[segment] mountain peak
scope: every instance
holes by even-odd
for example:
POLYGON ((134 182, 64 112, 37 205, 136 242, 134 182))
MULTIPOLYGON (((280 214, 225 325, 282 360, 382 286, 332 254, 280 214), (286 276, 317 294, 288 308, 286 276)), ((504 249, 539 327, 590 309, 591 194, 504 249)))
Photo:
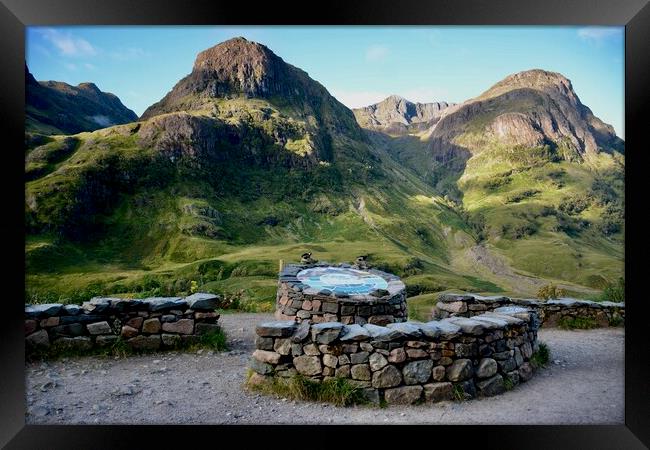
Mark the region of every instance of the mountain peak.
POLYGON ((540 69, 532 69, 509 75, 495 84, 481 95, 479 98, 485 98, 499 95, 511 90, 520 89, 532 89, 544 92, 551 95, 558 95, 567 96, 576 102, 577 98, 570 80, 560 73, 548 71, 540 69))
POLYGON ((390 102, 408 102, 408 100, 401 96, 396 94, 393 94, 389 96, 381 102, 379 103, 390 102))
POLYGON ((450 105, 446 102, 418 103, 414 103, 399 95, 393 94, 378 103, 361 108, 354 109, 353 111, 360 125, 365 128, 387 132, 391 134, 401 134, 422 131, 437 122, 443 111, 450 105))
POLYGON ((210 70, 235 68, 239 66, 246 66, 253 67, 267 64, 273 60, 282 60, 265 46, 256 42, 250 41, 242 37, 236 37, 218 44, 199 53, 195 59, 194 70, 210 70))

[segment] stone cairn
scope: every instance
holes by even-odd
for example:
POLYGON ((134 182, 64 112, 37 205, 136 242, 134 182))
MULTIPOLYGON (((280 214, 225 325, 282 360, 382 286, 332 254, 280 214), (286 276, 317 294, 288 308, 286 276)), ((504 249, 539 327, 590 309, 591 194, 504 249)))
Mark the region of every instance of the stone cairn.
POLYGON ((120 337, 134 350, 155 350, 175 347, 180 344, 189 344, 198 342, 200 335, 219 329, 218 320, 220 315, 214 311, 219 305, 221 297, 211 294, 197 293, 186 297, 160 297, 140 299, 103 298, 97 297, 83 303, 81 307, 77 305, 49 304, 25 305, 25 332, 28 351, 38 348, 46 348, 52 345, 80 350, 89 350, 95 347, 104 347, 112 345, 120 337))
POLYGON ((306 320, 316 323, 338 321, 344 324, 350 324, 354 323, 362 325, 368 323, 378 325, 383 325, 395 322, 402 322, 407 320, 406 288, 403 282, 397 276, 375 269, 366 269, 368 273, 382 277, 387 281, 387 289, 378 289, 371 291, 367 294, 345 294, 331 291, 326 289, 318 290, 309 287, 298 280, 297 275, 300 271, 315 267, 333 267, 359 269, 358 265, 342 264, 331 264, 323 262, 306 264, 286 264, 280 272, 277 292, 275 317, 280 320, 293 320, 300 322, 306 320))
POLYGON ((492 396, 504 392, 507 384, 514 385, 531 379, 534 368, 529 361, 534 352, 538 349, 537 337, 538 317, 534 311, 520 307, 504 307, 469 318, 455 317, 424 323, 390 323, 385 326, 350 324, 335 322, 318 323, 287 321, 268 322, 256 326, 256 349, 249 364, 254 372, 248 383, 262 383, 274 377, 288 378, 298 374, 320 381, 340 377, 361 388, 370 401, 377 404, 382 400, 390 404, 411 404, 422 401, 433 402, 461 397, 492 396))
POLYGON ((565 298, 544 301, 529 299, 521 299, 498 296, 485 297, 472 294, 459 293, 461 294, 442 294, 438 297, 436 306, 433 308, 432 319, 437 319, 451 317, 471 317, 506 306, 524 306, 537 312, 542 326, 551 327, 557 326, 562 318, 585 318, 592 319, 598 326, 607 327, 611 323, 623 323, 625 316, 625 303, 598 302, 565 298))

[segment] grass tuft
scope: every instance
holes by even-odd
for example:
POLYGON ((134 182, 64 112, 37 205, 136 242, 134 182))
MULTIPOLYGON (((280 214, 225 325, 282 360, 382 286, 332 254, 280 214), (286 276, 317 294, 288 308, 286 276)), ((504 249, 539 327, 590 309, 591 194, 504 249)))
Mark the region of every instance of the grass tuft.
POLYGON ((546 367, 550 360, 550 350, 546 343, 540 342, 539 345, 539 349, 535 352, 533 354, 530 359, 531 364, 536 368, 546 367))
POLYGON ((454 385, 453 386, 453 395, 455 400, 458 401, 464 401, 466 398, 465 392, 460 384, 456 384, 454 385))
MULTIPOLYGON (((361 388, 353 385, 346 379, 342 378, 333 378, 321 382, 310 379, 302 375, 298 374, 290 378, 284 379, 275 376, 261 384, 247 384, 251 389, 267 394, 273 394, 278 396, 296 400, 304 400, 331 403, 338 406, 347 406, 357 404, 364 404, 368 401, 361 388)), ((249 370, 248 379, 252 376, 252 371, 249 370)))

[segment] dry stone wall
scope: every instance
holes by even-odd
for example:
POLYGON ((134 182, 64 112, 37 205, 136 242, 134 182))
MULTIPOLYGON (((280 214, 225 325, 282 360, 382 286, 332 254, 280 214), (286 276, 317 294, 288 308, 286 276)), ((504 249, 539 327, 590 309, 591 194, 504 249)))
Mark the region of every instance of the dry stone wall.
POLYGON ((599 302, 566 298, 545 301, 529 299, 521 299, 499 296, 485 297, 472 294, 441 294, 438 298, 432 314, 432 319, 440 319, 450 317, 472 317, 488 311, 495 311, 507 306, 521 306, 535 310, 540 320, 540 326, 552 327, 557 326, 563 318, 573 319, 578 318, 585 318, 593 320, 598 326, 605 327, 616 324, 623 324, 625 316, 625 303, 599 302))
POLYGON ((313 324, 308 322, 282 321, 262 323, 256 327, 256 349, 249 364, 254 372, 249 383, 265 382, 274 377, 289 378, 297 374, 321 381, 340 376, 363 389, 367 397, 374 403, 412 404, 420 401, 433 402, 461 397, 491 396, 503 393, 507 386, 527 381, 532 377, 534 368, 529 359, 538 348, 537 335, 538 319, 536 313, 526 308, 511 308, 501 311, 489 312, 470 318, 457 317, 424 323, 406 322, 389 324, 385 326, 350 324, 335 322, 313 324))
POLYGON ((397 276, 375 269, 366 269, 369 273, 384 278, 387 282, 387 289, 375 289, 367 294, 345 294, 324 289, 316 290, 299 281, 296 275, 302 270, 315 267, 327 267, 356 268, 356 266, 345 264, 333 264, 322 263, 318 264, 287 264, 280 273, 277 292, 275 317, 279 320, 294 320, 299 323, 305 320, 315 323, 338 321, 344 324, 358 324, 363 325, 367 323, 378 325, 406 321, 408 316, 406 300, 406 288, 403 282, 397 276))
POLYGON ((38 349, 45 349, 51 346, 74 349, 81 351, 110 346, 120 339, 135 350, 156 350, 176 347, 197 342, 201 335, 218 329, 219 314, 215 312, 220 302, 220 297, 212 294, 197 293, 185 298, 177 297, 161 297, 142 299, 128 299, 96 297, 81 305, 43 304, 25 306, 25 325, 26 347, 28 352, 38 349))

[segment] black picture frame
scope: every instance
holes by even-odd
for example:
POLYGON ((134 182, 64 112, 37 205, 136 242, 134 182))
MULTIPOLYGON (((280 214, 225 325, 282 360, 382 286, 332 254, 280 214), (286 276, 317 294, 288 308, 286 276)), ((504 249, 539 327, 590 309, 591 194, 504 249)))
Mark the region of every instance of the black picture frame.
MULTIPOLYGON (((13 287, 2 303, 4 316, 0 325, 2 369, 0 381, 0 444, 10 448, 131 448, 138 441, 170 447, 175 441, 196 446, 205 437, 209 445, 221 445, 227 437, 239 440, 258 439, 268 444, 322 446, 328 443, 309 435, 314 427, 293 427, 289 435, 284 426, 185 427, 181 426, 25 426, 23 305, 24 272, 17 262, 24 261, 24 223, 19 219, 24 213, 23 145, 24 133, 24 91, 25 27, 36 25, 153 25, 159 24, 266 25, 624 25, 626 29, 625 61, 626 211, 625 267, 627 290, 625 346, 625 425, 588 426, 467 426, 461 430, 452 426, 420 427, 395 430, 395 435, 409 440, 422 437, 433 445, 443 445, 446 434, 453 437, 454 445, 472 444, 504 449, 515 448, 635 449, 650 447, 650 374, 647 367, 650 354, 647 330, 648 304, 641 291, 645 273, 642 228, 646 221, 643 208, 644 158, 648 151, 644 138, 650 87, 650 5, 647 0, 573 0, 518 1, 514 0, 469 0, 409 1, 361 0, 315 4, 304 2, 269 2, 247 5, 236 2, 201 0, 182 2, 167 0, 0 0, 1 56, 0 101, 4 134, 2 155, 8 168, 2 177, 5 216, 12 219, 0 222, 7 243, 4 260, 17 272, 15 276, 6 275, 4 285, 13 287)), ((384 444, 386 434, 373 427, 356 428, 331 426, 325 434, 334 437, 343 431, 363 438, 365 445, 384 444)), ((329 445, 350 445, 339 441, 329 445)))

